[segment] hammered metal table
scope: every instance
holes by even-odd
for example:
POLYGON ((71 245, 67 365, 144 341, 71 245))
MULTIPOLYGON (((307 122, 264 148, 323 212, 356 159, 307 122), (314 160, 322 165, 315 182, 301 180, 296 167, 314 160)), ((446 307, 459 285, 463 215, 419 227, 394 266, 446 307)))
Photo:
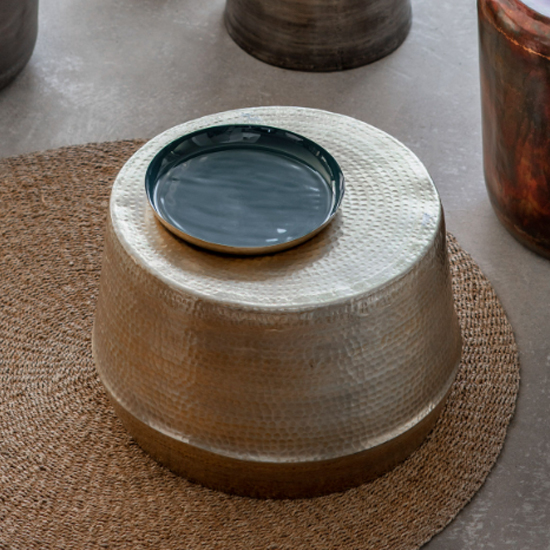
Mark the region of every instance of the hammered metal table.
POLYGON ((435 188, 423 164, 406 147, 376 128, 342 115, 305 108, 269 107, 234 111, 208 116, 168 130, 142 147, 124 166, 113 187, 93 341, 94 358, 101 378, 121 418, 141 446, 172 469, 206 485, 229 492, 260 497, 301 497, 341 490, 375 477, 405 458, 422 442, 436 420, 455 375, 460 356, 460 333, 453 305, 442 208, 435 188), (171 140, 202 127, 234 123, 251 123, 282 127, 315 140, 337 158, 346 178, 346 193, 339 216, 322 232, 307 243, 283 253, 251 258, 221 256, 197 249, 173 237, 156 220, 144 194, 144 173, 153 156, 171 140))

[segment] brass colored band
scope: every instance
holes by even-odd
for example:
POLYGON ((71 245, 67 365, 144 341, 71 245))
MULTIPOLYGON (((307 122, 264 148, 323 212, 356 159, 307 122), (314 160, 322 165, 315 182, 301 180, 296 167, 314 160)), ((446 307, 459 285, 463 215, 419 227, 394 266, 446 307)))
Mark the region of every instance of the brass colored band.
POLYGON ((385 443, 362 452, 329 460, 294 463, 276 463, 249 461, 223 456, 198 448, 166 435, 145 424, 124 408, 106 389, 108 395, 118 416, 138 444, 154 458, 174 472, 204 486, 227 493, 256 498, 308 498, 346 490, 371 480, 394 468, 420 446, 435 424, 443 408, 447 396, 423 419, 407 432, 385 443))

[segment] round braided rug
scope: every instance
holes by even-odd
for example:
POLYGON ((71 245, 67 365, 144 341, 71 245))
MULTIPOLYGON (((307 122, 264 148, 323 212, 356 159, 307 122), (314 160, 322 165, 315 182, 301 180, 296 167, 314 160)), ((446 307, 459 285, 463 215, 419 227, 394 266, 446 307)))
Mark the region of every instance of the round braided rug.
POLYGON ((479 489, 499 455, 514 408, 519 385, 518 355, 512 329, 490 283, 450 234, 448 240, 456 304, 464 342, 462 363, 443 414, 423 446, 393 471, 369 484, 338 494, 307 500, 257 500, 225 495, 193 484, 158 465, 133 442, 113 412, 92 363, 90 338, 99 278, 104 227, 111 184, 123 164, 143 142, 135 140, 64 148, 0 161, 0 548, 21 549, 55 548, 164 549, 197 548, 304 549, 317 548, 401 550, 417 548, 446 526, 479 489))

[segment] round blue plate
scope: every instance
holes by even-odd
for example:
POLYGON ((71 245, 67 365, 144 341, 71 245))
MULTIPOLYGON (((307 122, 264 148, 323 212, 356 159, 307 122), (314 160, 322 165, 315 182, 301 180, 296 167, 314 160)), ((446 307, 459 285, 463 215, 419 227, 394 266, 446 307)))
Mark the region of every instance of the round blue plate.
POLYGON ((340 206, 344 192, 344 177, 336 161, 326 150, 307 138, 286 130, 260 125, 226 125, 211 127, 180 137, 166 146, 154 157, 146 173, 146 193, 157 217, 166 228, 188 242, 213 251, 235 254, 261 254, 279 251, 295 246, 312 237, 330 222, 340 206))

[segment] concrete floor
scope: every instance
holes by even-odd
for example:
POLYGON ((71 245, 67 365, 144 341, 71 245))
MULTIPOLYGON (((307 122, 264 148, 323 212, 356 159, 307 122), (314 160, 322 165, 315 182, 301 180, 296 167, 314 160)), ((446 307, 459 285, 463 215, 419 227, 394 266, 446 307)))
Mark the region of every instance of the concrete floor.
POLYGON ((15 82, 0 92, 0 157, 88 142, 150 137, 174 125, 205 114, 241 107, 265 105, 297 105, 325 109, 349 115, 379 127, 408 145, 427 166, 442 197, 449 229, 478 262, 495 287, 510 317, 521 352, 522 384, 516 413, 503 452, 484 486, 453 523, 425 547, 431 550, 512 548, 534 550, 550 548, 550 432, 548 428, 550 381, 550 263, 523 248, 500 226, 491 209, 484 186, 482 167, 475 0, 413 0, 414 22, 410 36, 398 51, 373 65, 341 73, 315 74, 287 71, 261 63, 240 50, 226 34, 222 21, 224 0, 92 0, 41 0, 39 38, 31 62, 15 82))

